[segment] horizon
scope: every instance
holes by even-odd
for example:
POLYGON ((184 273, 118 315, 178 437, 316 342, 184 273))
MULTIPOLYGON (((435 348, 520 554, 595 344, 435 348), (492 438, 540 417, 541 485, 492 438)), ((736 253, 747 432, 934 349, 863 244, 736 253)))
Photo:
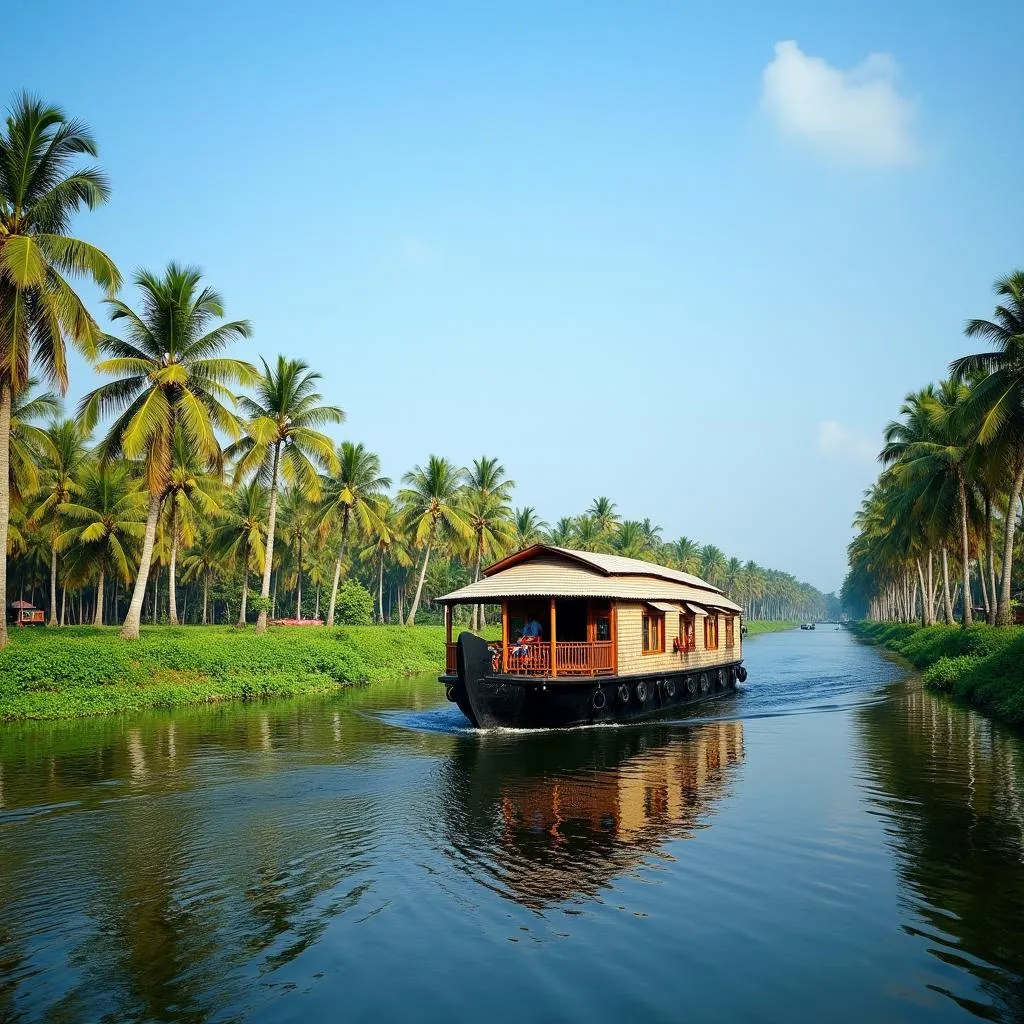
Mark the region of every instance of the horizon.
MULTIPOLYGON (((394 479, 435 452, 463 466, 482 454, 497 456, 517 483, 515 504, 532 506, 551 524, 607 494, 625 519, 654 519, 668 541, 682 535, 838 593, 860 495, 876 476, 881 433, 907 392, 942 376, 950 359, 975 348, 961 336, 964 320, 992 312, 992 281, 1015 268, 1024 214, 1013 201, 1023 147, 1010 130, 1024 78, 1012 49, 1024 16, 1008 3, 949 13, 938 26, 922 4, 862 7, 845 17, 796 4, 744 8, 744 17, 652 7, 636 18, 610 5, 484 11, 458 3, 427 11, 398 3, 356 13, 314 3, 277 20, 274 11, 183 5, 168 13, 120 7, 117 35, 65 4, 49 3, 54 54, 41 77, 28 53, 9 60, 7 96, 24 87, 92 127, 113 190, 108 205, 77 218, 75 232, 109 252, 127 278, 121 296, 134 305, 130 276, 138 265, 161 270, 171 259, 198 265, 225 299, 227 317, 252 319, 255 339, 230 351, 251 361, 285 352, 322 373, 324 398, 348 414, 331 436, 365 442, 394 479), (158 28, 180 45, 140 57, 137 46, 158 28), (98 57, 83 77, 77 55, 91 47, 98 57)), ((74 355, 67 410, 99 379, 74 355)), ((85 288, 91 310, 106 324, 97 292, 85 288)))

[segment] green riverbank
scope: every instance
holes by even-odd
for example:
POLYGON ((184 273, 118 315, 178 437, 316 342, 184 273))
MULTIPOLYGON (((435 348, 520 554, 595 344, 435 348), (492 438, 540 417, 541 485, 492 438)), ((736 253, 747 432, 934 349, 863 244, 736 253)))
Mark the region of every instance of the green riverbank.
POLYGON ((849 625, 855 635, 899 654, 922 672, 923 683, 931 690, 951 695, 1002 721, 1024 726, 1024 629, 1017 627, 994 627, 978 625, 965 630, 957 626, 938 625, 929 627, 905 624, 859 622, 849 625))
MULTIPOLYGON (((260 700, 333 693, 340 686, 376 682, 416 673, 440 671, 444 664, 445 629, 439 626, 356 626, 333 629, 271 627, 264 636, 231 627, 155 627, 144 627, 138 642, 121 641, 116 627, 14 630, 9 647, 0 653, 0 721, 71 718, 233 700, 260 700)), ((748 636, 795 628, 796 622, 748 622, 748 636)), ((499 632, 492 627, 484 634, 495 640, 499 632)))
POLYGON ((797 628, 799 623, 795 621, 744 620, 744 624, 747 628, 747 636, 754 636, 765 633, 778 632, 785 631, 797 628))
POLYGON ((445 635, 442 627, 363 626, 332 629, 272 628, 263 636, 229 627, 156 627, 143 628, 140 640, 131 644, 120 639, 116 627, 13 630, 9 647, 0 653, 0 720, 55 719, 228 700, 253 700, 335 692, 339 687, 443 668, 445 635))

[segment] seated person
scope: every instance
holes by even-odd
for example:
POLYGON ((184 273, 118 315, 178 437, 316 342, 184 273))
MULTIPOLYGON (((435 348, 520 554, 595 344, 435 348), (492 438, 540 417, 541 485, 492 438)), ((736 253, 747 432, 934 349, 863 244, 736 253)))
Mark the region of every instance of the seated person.
POLYGON ((531 644, 539 642, 542 636, 542 627, 536 619, 532 618, 527 620, 522 629, 518 643, 510 652, 514 655, 522 655, 528 652, 531 644))

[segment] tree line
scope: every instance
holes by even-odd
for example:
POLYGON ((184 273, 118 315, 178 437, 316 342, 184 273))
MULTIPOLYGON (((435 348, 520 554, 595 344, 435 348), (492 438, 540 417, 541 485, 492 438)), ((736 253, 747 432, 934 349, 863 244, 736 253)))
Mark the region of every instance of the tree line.
POLYGON ((1021 586, 1018 524, 1024 480, 1024 272, 1016 271, 994 283, 998 302, 991 319, 968 319, 964 335, 990 343, 988 350, 962 356, 949 365, 949 377, 907 395, 897 417, 886 427, 879 459, 883 467, 876 482, 867 491, 853 524, 857 533, 849 548, 849 571, 842 588, 842 603, 854 616, 933 624, 939 619, 969 627, 978 616, 993 624, 1009 625, 1014 621, 1015 596, 1021 586))
MULTIPOLYGON (((139 270, 133 277, 133 298, 123 298, 123 278, 109 255, 69 233, 73 216, 106 202, 111 188, 101 168, 80 162, 98 155, 88 127, 26 94, 15 99, 0 144, 0 594, 44 603, 49 624, 121 622, 124 638, 137 638, 143 617, 166 623, 232 621, 264 631, 271 618, 401 621, 436 615, 431 598, 480 576, 484 567, 509 551, 539 541, 657 561, 700 575, 743 603, 750 617, 818 618, 828 613, 827 597, 792 576, 739 560, 685 538, 667 543, 651 520, 623 520, 610 500, 599 497, 585 513, 547 525, 531 507, 512 507, 514 483, 496 458, 482 457, 465 469, 436 454, 403 475, 396 490, 381 469, 379 456, 358 442, 335 442, 326 430, 344 422, 344 411, 324 400, 321 375, 303 362, 283 356, 256 364, 226 354, 229 346, 252 336, 248 320, 226 320, 224 299, 195 268, 172 262, 162 271, 139 270), (77 347, 103 380, 68 417, 59 398, 68 388, 67 342, 77 347), (103 331, 70 282, 79 277, 101 286, 112 330, 103 331)), ((0 648, 7 640, 6 615, 0 619, 0 648)), ((471 609, 472 625, 482 624, 483 609, 471 609)))

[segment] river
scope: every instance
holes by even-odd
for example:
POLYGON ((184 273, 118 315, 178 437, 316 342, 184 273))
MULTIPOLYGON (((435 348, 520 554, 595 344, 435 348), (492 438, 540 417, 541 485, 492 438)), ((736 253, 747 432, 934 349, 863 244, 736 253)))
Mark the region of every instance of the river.
POLYGON ((571 1021, 895 1021, 1024 1018, 1024 742, 1007 730, 925 693, 898 666, 837 628, 756 637, 745 645, 750 678, 743 691, 672 723, 537 734, 471 734, 431 677, 345 691, 330 699, 0 727, 0 1021, 269 1021, 400 1020, 571 1021))

